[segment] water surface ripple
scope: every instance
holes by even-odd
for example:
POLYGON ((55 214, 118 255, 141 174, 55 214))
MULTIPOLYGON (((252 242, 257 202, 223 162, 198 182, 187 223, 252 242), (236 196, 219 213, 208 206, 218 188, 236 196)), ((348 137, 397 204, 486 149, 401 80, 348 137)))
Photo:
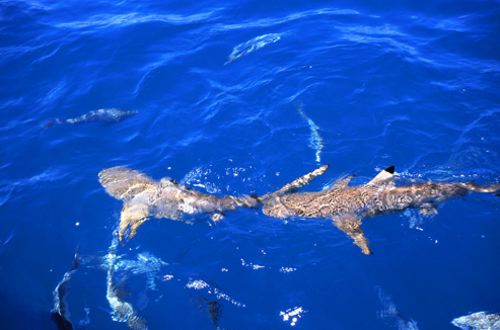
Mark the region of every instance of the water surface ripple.
POLYGON ((376 255, 365 257, 329 221, 294 219, 282 221, 265 217, 257 210, 237 210, 216 225, 199 216, 187 222, 151 221, 141 228, 136 238, 124 245, 112 245, 121 204, 104 193, 97 180, 97 173, 108 166, 125 165, 142 170, 157 179, 168 175, 198 190, 218 194, 266 193, 325 162, 331 165, 329 172, 306 189, 321 190, 342 176, 355 174, 354 184, 366 182, 382 168, 395 164, 402 182, 418 180, 498 182, 500 175, 500 7, 496 1, 437 1, 429 4, 416 1, 372 3, 353 1, 307 3, 250 1, 223 2, 97 1, 0 0, 0 292, 2 325, 7 329, 51 329, 52 292, 66 271, 78 246, 83 263, 70 279, 67 305, 73 326, 90 329, 127 329, 106 299, 107 286, 115 303, 125 305, 151 329, 203 329, 222 328, 385 329, 396 324, 418 325, 419 329, 454 329, 451 320, 478 311, 500 312, 499 262, 500 221, 498 199, 491 196, 474 196, 445 203, 435 218, 423 219, 413 211, 376 218, 363 224, 376 255), (118 123, 86 123, 45 128, 43 123, 52 118, 72 118, 103 107, 135 111, 139 114, 118 123), (392 304, 382 305, 377 292, 387 292, 392 304), (395 310, 399 313, 379 318, 380 310, 395 310), (104 261, 112 251, 114 264, 104 261), (143 264, 145 259, 162 262, 143 264), (193 284, 207 284, 197 290, 193 284))

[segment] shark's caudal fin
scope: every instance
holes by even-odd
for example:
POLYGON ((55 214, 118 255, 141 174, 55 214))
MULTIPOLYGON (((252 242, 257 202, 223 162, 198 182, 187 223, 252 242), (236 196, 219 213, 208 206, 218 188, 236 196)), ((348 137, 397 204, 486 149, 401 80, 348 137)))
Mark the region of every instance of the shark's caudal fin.
POLYGON ((139 193, 147 189, 153 188, 156 184, 153 180, 141 172, 129 169, 125 167, 115 167, 102 170, 99 174, 99 181, 109 195, 125 202, 120 217, 120 221, 118 235, 119 240, 121 241, 130 227, 129 239, 134 236, 139 226, 146 221, 149 215, 149 209, 147 205, 143 203, 130 202, 131 199, 139 193))
POLYGON ((380 185, 391 184, 393 183, 395 168, 394 166, 390 166, 378 173, 367 185, 380 185))
POLYGON ((262 200, 276 196, 292 193, 297 191, 303 187, 308 184, 317 177, 324 174, 329 167, 329 165, 324 165, 308 173, 289 183, 285 185, 279 189, 274 192, 267 194, 258 198, 262 200))
POLYGON ((487 193, 493 193, 499 196, 500 192, 500 184, 483 185, 479 185, 472 183, 464 183, 463 186, 468 190, 472 192, 487 193))

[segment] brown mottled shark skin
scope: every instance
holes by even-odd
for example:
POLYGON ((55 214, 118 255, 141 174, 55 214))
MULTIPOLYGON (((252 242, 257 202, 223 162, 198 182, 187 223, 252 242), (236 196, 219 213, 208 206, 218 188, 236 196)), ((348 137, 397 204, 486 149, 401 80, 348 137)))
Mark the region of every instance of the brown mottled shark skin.
POLYGON ((124 202, 121 214, 118 235, 120 242, 130 226, 129 238, 134 237, 138 229, 149 217, 166 218, 173 220, 180 220, 184 214, 195 214, 204 213, 213 214, 213 220, 219 220, 223 212, 235 209, 239 207, 255 207, 258 203, 258 199, 248 196, 237 197, 229 196, 219 197, 199 192, 180 184, 169 178, 163 178, 159 181, 155 181, 141 172, 122 167, 115 167, 102 170, 99 174, 99 181, 110 195, 124 202))
MULTIPOLYGON (((98 175, 100 183, 110 195, 124 202, 120 217, 118 236, 119 240, 122 240, 128 229, 130 229, 129 238, 134 237, 139 227, 151 217, 158 218, 167 218, 173 220, 181 220, 184 215, 204 214, 210 214, 213 221, 221 220, 224 212, 234 210, 241 207, 251 208, 260 205, 259 197, 250 196, 217 196, 198 192, 178 183, 172 179, 166 178, 156 181, 141 172, 124 167, 113 167, 101 171, 98 175)), ((324 166, 279 189, 276 193, 283 194, 293 191, 305 185, 317 176, 323 174, 328 167, 324 166)))
POLYGON ((394 186, 394 165, 381 172, 366 185, 349 187, 348 185, 352 177, 342 178, 328 189, 320 192, 284 193, 276 192, 259 198, 263 204, 263 213, 271 217, 282 218, 297 216, 308 218, 324 218, 331 219, 336 226, 354 240, 354 244, 361 248, 362 252, 368 255, 372 253, 367 240, 361 227, 361 219, 387 213, 402 211, 408 208, 417 208, 423 216, 429 216, 437 213, 436 206, 443 201, 451 198, 465 195, 470 192, 495 193, 500 190, 500 183, 487 186, 480 186, 473 183, 435 183, 431 182, 398 187, 394 186))

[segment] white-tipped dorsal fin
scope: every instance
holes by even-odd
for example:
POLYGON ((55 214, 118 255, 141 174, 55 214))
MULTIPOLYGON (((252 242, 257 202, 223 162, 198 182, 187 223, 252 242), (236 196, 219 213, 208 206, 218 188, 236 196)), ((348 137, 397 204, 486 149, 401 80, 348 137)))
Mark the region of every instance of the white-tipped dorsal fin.
POLYGON ((368 184, 369 185, 376 185, 391 184, 393 181, 394 177, 395 167, 394 166, 390 166, 378 173, 368 184))
POLYGON ((338 180, 325 190, 327 190, 331 191, 336 190, 345 189, 353 178, 353 176, 348 176, 338 180))

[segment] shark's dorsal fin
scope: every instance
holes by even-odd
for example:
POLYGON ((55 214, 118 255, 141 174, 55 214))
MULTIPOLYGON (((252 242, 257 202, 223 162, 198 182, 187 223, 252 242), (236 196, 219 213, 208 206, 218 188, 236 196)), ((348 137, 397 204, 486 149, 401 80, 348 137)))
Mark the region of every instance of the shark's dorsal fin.
POLYGON ((354 215, 347 214, 345 215, 333 217, 333 221, 335 226, 348 235, 352 239, 354 244, 361 248, 363 254, 367 255, 371 255, 373 253, 369 247, 368 242, 361 227, 361 220, 354 215))
POLYGON ((353 177, 354 176, 348 176, 338 180, 325 190, 327 190, 331 191, 345 189, 349 184, 353 177))
POLYGON ((367 185, 380 185, 389 184, 393 183, 395 168, 394 166, 390 166, 378 173, 367 185))

